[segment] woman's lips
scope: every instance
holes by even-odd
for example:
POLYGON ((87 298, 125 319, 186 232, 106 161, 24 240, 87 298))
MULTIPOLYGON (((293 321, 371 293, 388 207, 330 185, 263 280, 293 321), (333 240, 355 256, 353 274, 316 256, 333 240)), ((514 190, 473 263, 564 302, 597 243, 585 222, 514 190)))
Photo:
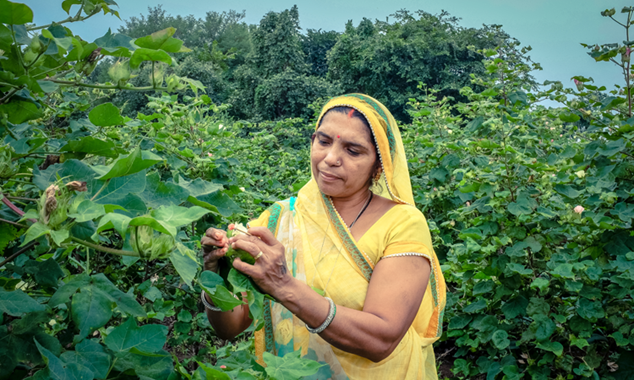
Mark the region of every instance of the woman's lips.
POLYGON ((325 181, 331 182, 339 179, 340 178, 333 175, 322 172, 320 172, 320 174, 321 178, 325 181))

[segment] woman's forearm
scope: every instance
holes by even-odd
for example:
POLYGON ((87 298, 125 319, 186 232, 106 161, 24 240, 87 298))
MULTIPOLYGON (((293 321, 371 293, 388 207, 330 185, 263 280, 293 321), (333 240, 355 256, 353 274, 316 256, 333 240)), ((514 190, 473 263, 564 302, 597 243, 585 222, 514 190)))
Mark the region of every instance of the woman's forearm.
MULTIPOLYGON (((336 311, 336 317, 329 326, 319 335, 325 340, 332 345, 344 351, 355 354, 373 361, 378 362, 387 357, 396 347, 404 335, 405 331, 401 333, 398 328, 378 316, 368 312, 355 310, 338 305, 336 311)), ((327 317, 329 312, 329 302, 323 297, 302 282, 296 281, 284 294, 279 301, 290 311, 311 327, 315 328, 321 325, 327 317)))
MULTIPOLYGON (((249 317, 249 309, 248 305, 241 305, 230 311, 222 312, 211 311, 207 307, 205 310, 210 323, 219 338, 227 340, 231 340, 248 328, 252 321, 249 317)), ((213 303, 205 292, 204 296, 208 302, 213 303)))

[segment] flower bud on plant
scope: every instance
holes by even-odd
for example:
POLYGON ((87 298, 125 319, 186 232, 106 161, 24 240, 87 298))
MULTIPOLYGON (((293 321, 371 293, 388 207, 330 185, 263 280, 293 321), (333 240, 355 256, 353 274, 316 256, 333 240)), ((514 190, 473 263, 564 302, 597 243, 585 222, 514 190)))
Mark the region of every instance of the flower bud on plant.
POLYGON ((577 205, 574 209, 574 212, 578 214, 581 214, 584 210, 584 209, 581 205, 577 205))
POLYGON ((585 173, 586 174, 584 170, 580 170, 580 171, 575 172, 575 174, 579 179, 580 177, 580 179, 585 177, 585 173))
MULTIPOLYGON (((249 252, 229 246, 229 247, 225 255, 227 261, 231 268, 233 266, 233 262, 235 258, 240 258, 242 261, 252 265, 255 263, 255 259, 249 252)), ((231 224, 228 226, 227 237, 230 238, 236 236, 241 235, 246 233, 246 228, 240 224, 231 224)))
POLYGON ((16 166, 12 160, 12 153, 13 149, 8 145, 0 146, 0 178, 9 178, 17 173, 18 169, 17 164, 16 166))
POLYGON ((130 78, 130 71, 127 62, 126 63, 118 61, 110 67, 108 71, 108 74, 111 80, 117 85, 121 86, 125 84, 130 78))
POLYGON ((580 81, 576 79, 574 79, 574 82, 576 86, 578 91, 583 91, 585 87, 583 82, 580 81))

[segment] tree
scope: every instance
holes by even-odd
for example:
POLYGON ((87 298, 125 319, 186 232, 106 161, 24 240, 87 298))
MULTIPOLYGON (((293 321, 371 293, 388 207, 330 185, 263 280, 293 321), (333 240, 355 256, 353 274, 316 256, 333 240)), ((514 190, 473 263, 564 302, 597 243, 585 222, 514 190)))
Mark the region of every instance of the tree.
POLYGON ((464 28, 457 26, 457 18, 451 17, 445 12, 435 15, 419 10, 416 17, 407 11, 402 10, 391 16, 395 19, 394 23, 379 21, 373 22, 364 18, 356 29, 350 22, 346 27, 346 31, 328 53, 328 78, 340 81, 345 92, 362 92, 374 96, 385 104, 393 113, 397 119, 405 121, 409 120, 404 104, 416 93, 420 82, 439 91, 440 96, 450 96, 460 99, 459 89, 470 84, 470 73, 484 73, 484 67, 481 62, 483 56, 475 52, 476 49, 491 48, 499 45, 510 37, 498 27, 464 28))

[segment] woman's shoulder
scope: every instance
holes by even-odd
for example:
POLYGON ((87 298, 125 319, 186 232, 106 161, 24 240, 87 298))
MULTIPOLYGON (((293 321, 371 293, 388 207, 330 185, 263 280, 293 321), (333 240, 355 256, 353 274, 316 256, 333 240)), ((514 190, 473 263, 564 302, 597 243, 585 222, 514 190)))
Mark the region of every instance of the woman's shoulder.
POLYGON ((428 225, 425 217, 422 212, 412 205, 406 204, 396 204, 386 214, 381 223, 381 228, 385 230, 386 236, 385 236, 387 245, 404 241, 414 241, 428 243, 430 242, 430 234, 428 225))

